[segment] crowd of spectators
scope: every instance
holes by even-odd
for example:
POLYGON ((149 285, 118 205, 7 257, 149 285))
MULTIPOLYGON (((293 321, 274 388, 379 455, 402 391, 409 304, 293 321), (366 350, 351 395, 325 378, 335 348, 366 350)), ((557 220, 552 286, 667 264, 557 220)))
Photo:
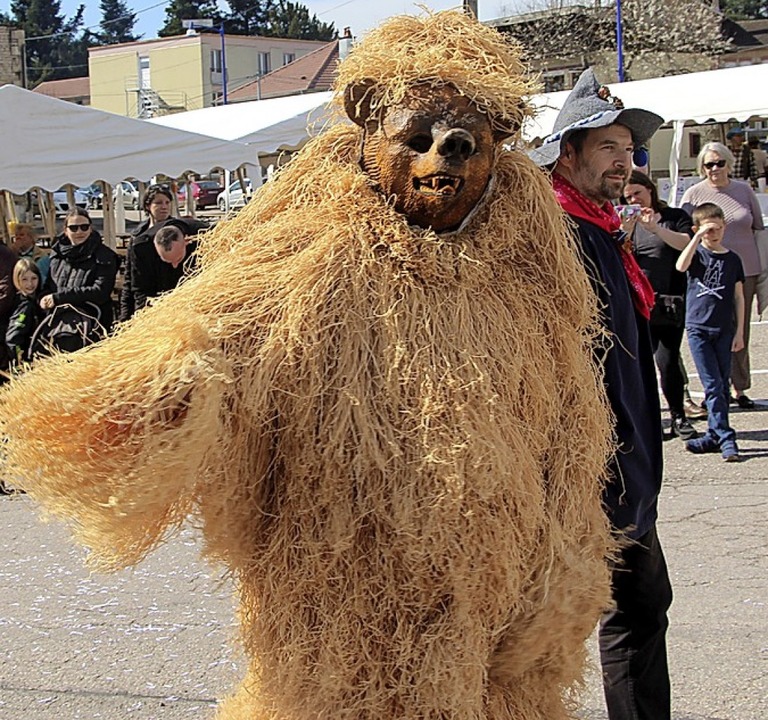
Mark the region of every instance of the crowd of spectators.
POLYGON ((116 287, 122 258, 104 243, 87 210, 77 207, 70 209, 62 219, 61 232, 53 241, 49 252, 38 246, 33 225, 19 222, 9 223, 10 246, 0 245, 0 338, 0 372, 5 380, 10 372, 19 371, 36 357, 47 354, 53 350, 72 352, 96 341, 113 331, 116 317, 123 323, 153 298, 174 288, 194 263, 196 244, 191 237, 208 225, 195 219, 184 220, 171 216, 172 196, 168 186, 154 185, 146 191, 143 206, 146 217, 129 240, 126 252, 122 287, 118 293, 116 287))

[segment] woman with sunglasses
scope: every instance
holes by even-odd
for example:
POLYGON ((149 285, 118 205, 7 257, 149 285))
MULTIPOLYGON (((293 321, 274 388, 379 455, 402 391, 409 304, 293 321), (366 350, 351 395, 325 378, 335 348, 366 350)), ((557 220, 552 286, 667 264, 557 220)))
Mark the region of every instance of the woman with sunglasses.
POLYGON ((762 269, 754 234, 754 230, 763 229, 762 213, 756 196, 749 183, 732 177, 735 159, 731 151, 720 142, 708 142, 702 148, 697 159, 697 169, 703 180, 686 190, 682 198, 682 208, 690 214, 699 205, 708 202, 718 205, 724 212, 726 224, 723 245, 738 254, 743 264, 745 279, 743 288, 745 305, 744 349, 734 354, 732 358, 731 381, 734 391, 733 402, 743 409, 752 409, 756 405, 745 393, 751 386, 749 350, 750 322, 757 281, 762 269))
POLYGON ((118 265, 118 255, 103 243, 101 235, 93 228, 91 218, 86 210, 75 207, 64 216, 62 233, 57 239, 51 250, 49 273, 43 288, 40 306, 43 310, 52 311, 58 306, 68 305, 88 315, 90 309, 86 303, 94 304, 100 311, 99 322, 107 332, 113 324, 112 292, 114 288, 118 265))

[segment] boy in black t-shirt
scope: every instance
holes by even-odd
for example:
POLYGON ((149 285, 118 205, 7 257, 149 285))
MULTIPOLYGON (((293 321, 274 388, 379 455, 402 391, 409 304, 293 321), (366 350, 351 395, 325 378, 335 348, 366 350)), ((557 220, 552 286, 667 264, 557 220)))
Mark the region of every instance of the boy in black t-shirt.
POLYGON ((721 452, 725 461, 739 461, 739 456, 735 431, 730 427, 728 415, 731 354, 744 348, 745 309, 743 290, 744 274, 741 258, 721 245, 726 224, 722 208, 712 203, 705 203, 697 207, 692 213, 695 235, 677 260, 676 267, 678 271, 687 273, 686 316, 685 325, 690 348, 705 392, 705 401, 708 412, 708 431, 704 436, 687 441, 686 448, 693 453, 721 452), (733 326, 734 308, 736 319, 735 331, 733 326))

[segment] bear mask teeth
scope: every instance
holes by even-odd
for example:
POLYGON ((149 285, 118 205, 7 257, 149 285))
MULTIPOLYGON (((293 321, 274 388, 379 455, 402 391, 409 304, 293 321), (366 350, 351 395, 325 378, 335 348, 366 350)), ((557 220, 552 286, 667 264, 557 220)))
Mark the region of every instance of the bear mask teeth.
POLYGON ((461 186, 461 178, 446 175, 434 175, 426 177, 414 179, 414 187, 420 192, 427 195, 453 196, 457 194, 461 186))

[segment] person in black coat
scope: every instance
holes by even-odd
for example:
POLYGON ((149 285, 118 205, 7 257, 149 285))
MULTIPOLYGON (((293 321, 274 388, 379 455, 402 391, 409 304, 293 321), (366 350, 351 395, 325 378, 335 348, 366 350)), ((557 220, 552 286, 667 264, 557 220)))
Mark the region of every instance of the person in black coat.
POLYGON ((170 286, 166 289, 173 289, 185 274, 189 274, 196 266, 196 257, 197 243, 189 236, 190 228, 184 220, 171 219, 154 234, 154 247, 158 255, 165 265, 170 266, 170 270, 166 268, 166 275, 170 286))
POLYGON ((124 280, 120 298, 119 321, 126 321, 147 304, 148 300, 174 288, 181 277, 181 269, 173 267, 161 259, 157 252, 154 242, 155 233, 167 224, 176 224, 186 236, 193 235, 207 224, 193 220, 181 220, 171 216, 172 196, 170 189, 164 185, 153 185, 148 189, 143 202, 143 207, 148 217, 137 229, 129 244, 126 259, 124 280))
POLYGON ((671 720, 671 698, 666 642, 672 587, 656 525, 663 470, 662 430, 659 399, 649 321, 654 299, 653 288, 637 263, 612 202, 620 197, 629 179, 634 149, 646 144, 664 118, 640 108, 625 108, 606 86, 600 86, 591 68, 583 72, 558 114, 552 134, 530 154, 540 166, 550 169, 554 193, 572 222, 574 238, 595 291, 607 337, 594 350, 602 368, 607 397, 615 419, 616 451, 609 464, 604 499, 609 519, 618 533, 628 540, 619 551, 612 578, 614 606, 604 612, 598 635, 605 696, 609 720, 671 720))
POLYGON ((43 311, 39 306, 39 295, 41 283, 41 275, 40 270, 32 258, 25 257, 19 259, 14 267, 13 282, 17 292, 16 303, 10 319, 5 337, 5 342, 12 365, 20 365, 25 361, 30 360, 29 353, 30 343, 35 330, 43 318, 43 311))
POLYGON ((44 285, 40 306, 43 310, 50 311, 60 305, 70 305, 88 314, 89 310, 87 302, 97 306, 100 312, 99 322, 107 332, 111 329, 114 317, 111 295, 114 288, 118 266, 118 255, 103 243, 101 235, 93 229, 91 218, 86 210, 75 207, 65 215, 63 234, 59 236, 52 249, 49 274, 44 285))
POLYGON ((633 169, 622 195, 628 202, 640 205, 642 210, 640 215, 622 226, 631 236, 633 251, 640 267, 648 279, 655 293, 655 301, 649 324, 655 359, 659 370, 662 390, 667 401, 671 416, 670 434, 688 440, 699 435, 686 417, 684 401, 686 383, 681 362, 681 344, 684 331, 686 276, 675 269, 675 263, 693 235, 691 217, 683 209, 668 207, 660 201, 653 181, 642 172, 633 169))
MULTIPOLYGON (((16 294, 13 282, 13 274, 16 258, 14 253, 4 245, 0 244, 0 329, 1 337, 4 337, 15 302, 16 294)), ((10 360, 4 343, 0 343, 0 372, 8 369, 10 360)), ((0 383, 4 382, 0 375, 0 383)))

